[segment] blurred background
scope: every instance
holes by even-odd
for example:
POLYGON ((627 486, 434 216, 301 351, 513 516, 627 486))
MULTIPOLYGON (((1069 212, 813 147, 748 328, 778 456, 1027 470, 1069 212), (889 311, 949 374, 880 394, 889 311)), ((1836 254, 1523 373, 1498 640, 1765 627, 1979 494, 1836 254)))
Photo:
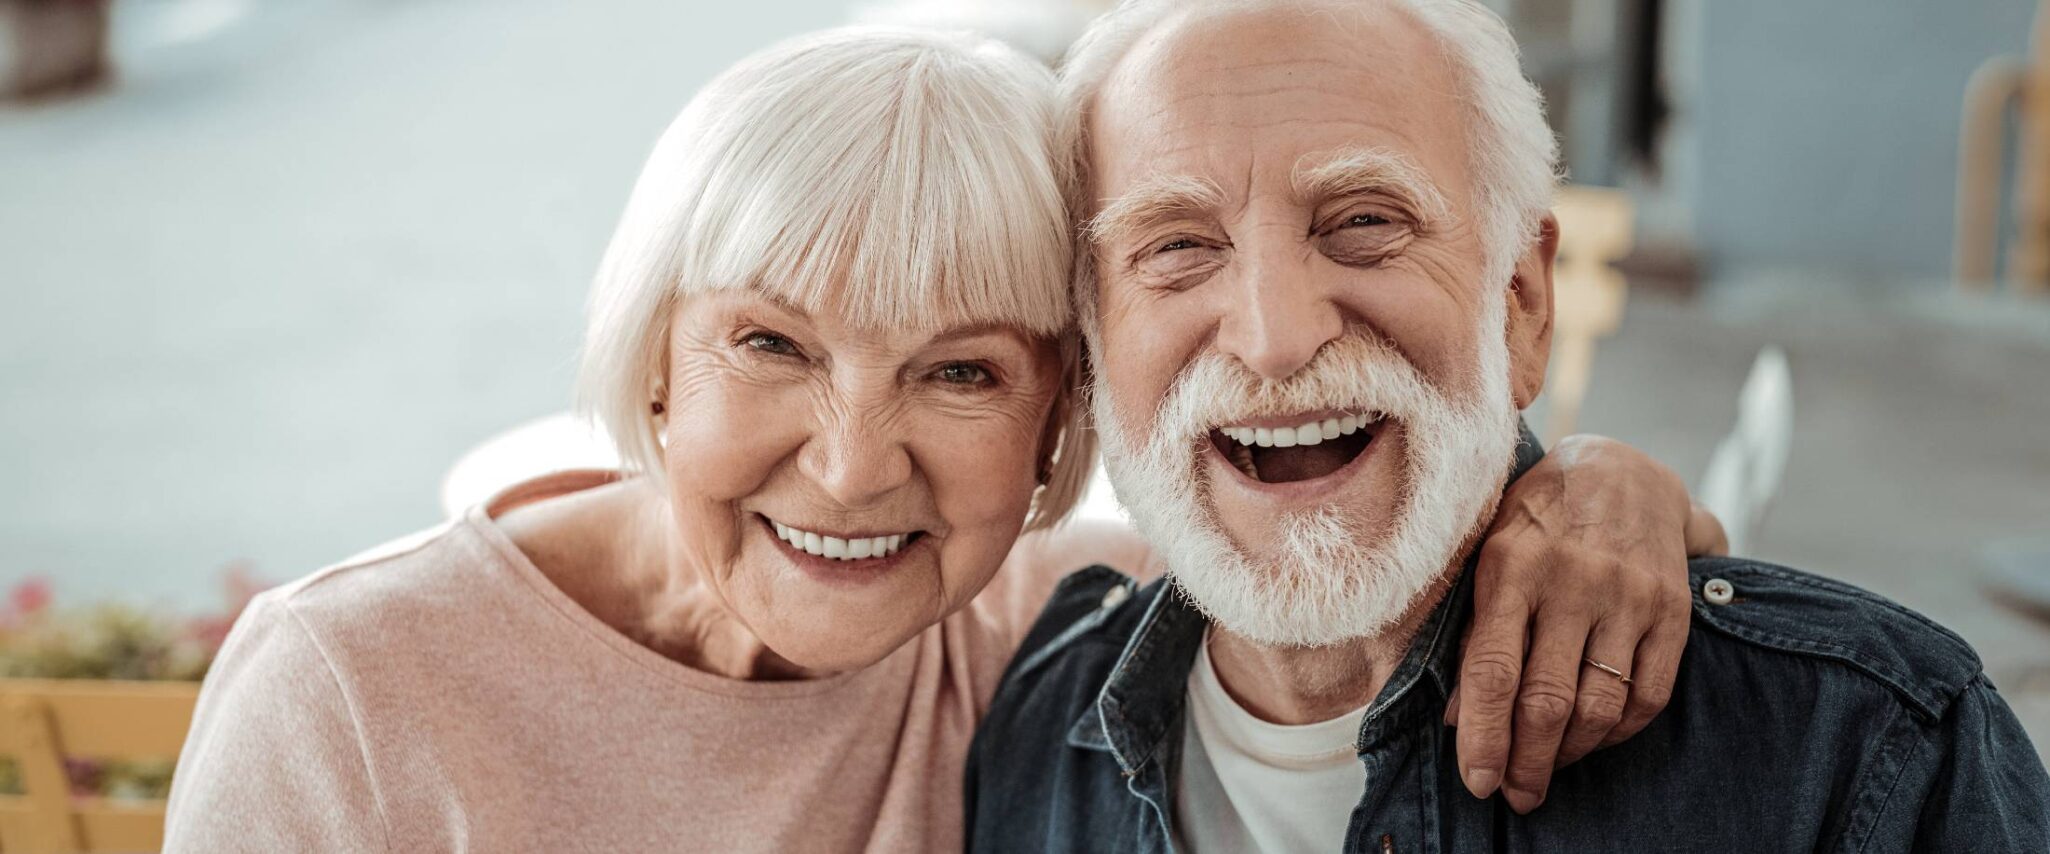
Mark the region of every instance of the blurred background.
MULTIPOLYGON (((1053 57, 1102 4, 1096 0, 562 4, 511 0, 0 0, 0 348, 0 591, 0 640, 48 614, 87 615, 10 675, 155 675, 177 667, 78 664, 81 657, 131 655, 165 631, 210 637, 253 588, 296 577, 444 517, 445 476, 492 436, 567 408, 586 284, 646 149, 700 83, 744 55, 783 36, 862 18, 978 26, 1053 57)), ((1901 601, 1966 635, 2044 749, 2050 742, 2050 476, 2050 84, 2030 36, 2042 12, 2034 0, 1500 0, 1549 99, 1570 167, 1559 365, 1531 421, 1550 436, 1575 428, 1631 441, 1683 473, 1739 537, 1741 552, 1845 579, 1901 601)))

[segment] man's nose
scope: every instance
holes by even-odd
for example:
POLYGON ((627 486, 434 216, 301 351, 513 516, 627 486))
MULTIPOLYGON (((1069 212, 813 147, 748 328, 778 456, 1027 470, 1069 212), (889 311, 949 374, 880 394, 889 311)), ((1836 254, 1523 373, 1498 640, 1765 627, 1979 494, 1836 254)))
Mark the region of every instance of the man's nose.
POLYGON ((800 456, 800 468, 836 502, 845 508, 859 508, 871 504, 906 483, 911 475, 911 460, 903 441, 882 417, 861 413, 841 413, 823 423, 800 456))
POLYGON ((1344 326, 1341 311, 1327 291, 1291 262, 1250 264, 1218 329, 1217 346, 1222 352, 1236 358, 1250 370, 1270 380, 1284 380, 1305 366, 1325 344, 1341 334, 1344 326))

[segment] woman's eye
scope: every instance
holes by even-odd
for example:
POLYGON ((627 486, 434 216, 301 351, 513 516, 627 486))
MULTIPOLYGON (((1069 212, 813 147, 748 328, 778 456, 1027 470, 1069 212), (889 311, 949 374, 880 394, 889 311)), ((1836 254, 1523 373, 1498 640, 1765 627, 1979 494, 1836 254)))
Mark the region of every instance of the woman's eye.
POLYGON ((981 366, 973 363, 950 363, 941 367, 937 373, 937 377, 941 382, 958 385, 984 385, 992 379, 990 372, 981 366))
POLYGON ((742 342, 751 349, 776 355, 796 355, 798 351, 794 344, 788 339, 777 334, 765 332, 758 332, 748 335, 742 342))
POLYGON ((1389 224, 1390 221, 1383 217, 1372 214, 1360 214, 1350 217, 1344 227, 1362 227, 1389 224))

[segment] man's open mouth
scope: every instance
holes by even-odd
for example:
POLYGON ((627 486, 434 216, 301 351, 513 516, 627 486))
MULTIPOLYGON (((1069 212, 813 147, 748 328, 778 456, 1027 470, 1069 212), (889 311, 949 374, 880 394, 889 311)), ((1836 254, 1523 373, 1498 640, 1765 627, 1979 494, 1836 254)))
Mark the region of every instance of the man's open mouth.
POLYGON ((1385 419, 1379 411, 1360 414, 1330 417, 1289 426, 1228 425, 1210 430, 1210 439, 1226 460, 1252 479, 1264 483, 1287 483, 1320 478, 1336 472, 1357 458, 1370 445, 1385 419))

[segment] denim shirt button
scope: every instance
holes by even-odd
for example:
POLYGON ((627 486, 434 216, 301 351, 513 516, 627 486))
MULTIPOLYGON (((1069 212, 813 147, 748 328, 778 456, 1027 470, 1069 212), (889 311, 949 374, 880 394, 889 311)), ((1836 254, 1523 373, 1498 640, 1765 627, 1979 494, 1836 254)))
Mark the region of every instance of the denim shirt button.
POLYGON ((1727 605, 1734 599, 1734 587, 1728 580, 1716 578, 1703 583, 1702 591, 1704 599, 1711 604, 1718 605, 1727 605))
POLYGON ((1101 602, 1101 609, 1108 610, 1116 608, 1129 598, 1130 592, 1125 585, 1115 585, 1106 592, 1101 602))

